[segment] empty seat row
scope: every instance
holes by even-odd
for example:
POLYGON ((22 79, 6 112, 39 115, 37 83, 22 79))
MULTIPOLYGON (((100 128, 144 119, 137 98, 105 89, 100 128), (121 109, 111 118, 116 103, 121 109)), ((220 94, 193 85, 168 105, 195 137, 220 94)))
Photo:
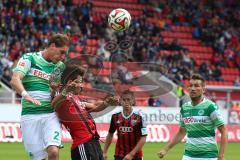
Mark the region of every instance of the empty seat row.
POLYGON ((235 75, 239 75, 240 73, 239 74, 239 69, 235 68, 221 68, 222 75, 223 74, 235 75))
MULTIPOLYGON (((114 7, 110 8, 102 7, 94 7, 93 10, 93 12, 96 12, 102 14, 108 14, 114 9, 116 9, 114 7)), ((144 12, 140 10, 136 10, 132 9, 133 10, 128 10, 129 12, 132 16, 132 17, 136 16, 137 17, 141 16, 143 13, 144 12)))
POLYGON ((186 48, 191 52, 199 52, 197 53, 202 52, 213 54, 211 53, 213 53, 213 49, 211 47, 199 46, 187 46, 185 45, 182 47, 186 48))
POLYGON ((193 27, 185 26, 176 26, 172 25, 171 28, 171 30, 178 32, 187 32, 192 33, 194 29, 193 27))
POLYGON ((197 59, 201 59, 210 60, 212 58, 212 54, 200 53, 190 53, 189 56, 190 58, 197 59))
MULTIPOLYGON (((129 3, 133 3, 137 4, 138 2, 138 0, 104 0, 106 3, 106 1, 109 2, 113 3, 114 2, 119 2, 124 3, 122 2, 129 3)), ((102 2, 104 1, 102 0, 93 0, 93 2, 100 1, 98 2, 102 2)))
POLYGON ((102 1, 93 1, 94 8, 95 7, 102 7, 117 8, 123 8, 129 10, 129 9, 132 10, 142 10, 146 7, 140 4, 136 4, 124 3, 120 3, 122 2, 117 3, 102 1))
MULTIPOLYGON (((200 46, 201 44, 199 40, 191 39, 178 39, 180 44, 185 45, 196 46, 200 46)), ((168 43, 170 43, 175 39, 173 38, 164 38, 164 41, 168 43)))
POLYGON ((90 46, 97 46, 98 44, 98 40, 94 39, 88 39, 87 41, 87 45, 90 46))
POLYGON ((226 81, 235 81, 238 75, 224 75, 226 74, 222 75, 222 76, 225 82, 226 81))
POLYGON ((178 32, 176 32, 162 31, 161 34, 163 37, 167 37, 172 38, 170 37, 174 38, 178 38, 181 39, 179 38, 188 39, 192 39, 192 37, 193 39, 192 34, 188 33, 178 32))

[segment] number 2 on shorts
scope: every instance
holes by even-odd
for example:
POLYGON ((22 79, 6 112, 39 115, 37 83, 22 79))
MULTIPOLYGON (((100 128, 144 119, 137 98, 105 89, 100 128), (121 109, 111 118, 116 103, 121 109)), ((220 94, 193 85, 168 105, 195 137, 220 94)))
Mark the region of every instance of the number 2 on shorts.
POLYGON ((54 138, 53 139, 57 141, 59 141, 59 137, 60 133, 57 131, 55 131, 54 134, 54 138))

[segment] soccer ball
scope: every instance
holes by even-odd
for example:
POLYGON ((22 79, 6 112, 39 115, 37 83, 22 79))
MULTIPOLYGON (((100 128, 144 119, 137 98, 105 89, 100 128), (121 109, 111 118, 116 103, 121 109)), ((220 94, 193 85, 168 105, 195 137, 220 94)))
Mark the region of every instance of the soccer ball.
POLYGON ((112 10, 108 17, 108 23, 110 27, 116 31, 122 31, 128 29, 130 25, 131 21, 131 16, 127 10, 120 8, 112 10))

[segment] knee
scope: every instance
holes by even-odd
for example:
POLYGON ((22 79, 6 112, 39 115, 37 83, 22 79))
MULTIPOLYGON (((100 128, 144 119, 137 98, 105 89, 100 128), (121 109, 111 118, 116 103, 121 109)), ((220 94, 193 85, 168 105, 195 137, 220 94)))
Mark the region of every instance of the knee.
POLYGON ((47 150, 48 154, 48 159, 53 160, 58 159, 59 153, 59 148, 56 146, 49 146, 47 150))

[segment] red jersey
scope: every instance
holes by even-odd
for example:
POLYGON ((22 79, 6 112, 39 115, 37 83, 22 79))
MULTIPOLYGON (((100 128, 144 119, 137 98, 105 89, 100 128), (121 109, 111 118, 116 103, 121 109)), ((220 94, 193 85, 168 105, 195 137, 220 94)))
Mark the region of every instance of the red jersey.
POLYGON ((56 112, 60 120, 69 131, 73 140, 73 143, 71 149, 75 149, 78 145, 85 143, 94 138, 99 137, 97 131, 95 122, 88 111, 86 109, 84 105, 80 100, 78 96, 74 96, 69 97, 63 102, 61 106, 59 106, 56 110, 56 112))
MULTIPOLYGON (((147 133, 146 126, 140 113, 134 112, 131 113, 128 117, 124 116, 123 112, 120 112, 112 115, 110 127, 109 132, 114 133, 116 129, 118 137, 115 150, 115 156, 121 157, 125 157, 136 145, 142 136, 147 136, 147 133)), ((142 150, 139 150, 134 157, 135 158, 142 158, 143 154, 142 155, 142 150)))

